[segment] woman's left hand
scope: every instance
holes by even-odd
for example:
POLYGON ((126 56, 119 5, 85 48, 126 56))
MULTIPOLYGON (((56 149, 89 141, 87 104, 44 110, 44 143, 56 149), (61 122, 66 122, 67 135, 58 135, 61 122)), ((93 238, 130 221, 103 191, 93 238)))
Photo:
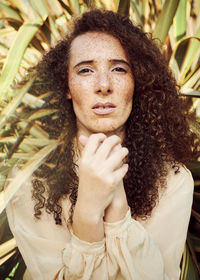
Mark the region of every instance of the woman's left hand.
MULTIPOLYGON (((104 220, 106 222, 116 222, 123 219, 125 216, 128 210, 128 205, 126 195, 124 188, 124 184, 122 179, 120 182, 119 188, 116 191, 112 201, 105 211, 104 220)), ((120 144, 116 146, 114 150, 119 149, 121 148, 121 144, 120 144)))
POLYGON ((126 195, 125 193, 123 181, 121 181, 120 184, 119 188, 116 191, 113 199, 109 206, 106 208, 104 217, 104 221, 112 223, 112 222, 116 222, 123 219, 125 216, 128 210, 128 205, 126 195))
MULTIPOLYGON (((115 222, 123 219, 125 216, 128 210, 128 205, 126 195, 124 188, 123 180, 121 180, 119 184, 120 184, 116 191, 112 201, 108 207, 106 209, 104 215, 104 221, 107 222, 115 222)), ((84 136, 82 139, 81 143, 84 147, 86 145, 87 141, 87 137, 84 136)), ((121 148, 121 144, 119 144, 112 150, 114 151, 121 148)))

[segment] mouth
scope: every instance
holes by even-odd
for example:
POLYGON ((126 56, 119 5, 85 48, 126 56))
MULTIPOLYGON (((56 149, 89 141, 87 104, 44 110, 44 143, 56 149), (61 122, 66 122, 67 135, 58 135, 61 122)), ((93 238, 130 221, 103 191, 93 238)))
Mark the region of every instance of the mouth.
POLYGON ((116 106, 113 104, 109 102, 105 103, 99 102, 95 104, 92 108, 93 112, 98 115, 106 115, 111 113, 115 110, 116 106))

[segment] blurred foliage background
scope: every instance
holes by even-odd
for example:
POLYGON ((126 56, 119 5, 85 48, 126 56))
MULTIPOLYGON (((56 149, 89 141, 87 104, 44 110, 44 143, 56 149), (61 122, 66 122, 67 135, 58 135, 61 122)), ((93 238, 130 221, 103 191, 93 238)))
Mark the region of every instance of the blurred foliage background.
MULTIPOLYGON (((100 8, 109 9, 129 16, 132 21, 142 27, 144 31, 153 33, 154 37, 160 40, 161 49, 173 72, 180 87, 180 94, 185 96, 199 122, 194 122, 188 119, 192 130, 200 136, 200 0, 101 0, 0 0, 0 124, 0 234, 0 279, 21 279, 25 269, 25 265, 17 248, 16 243, 9 229, 5 212, 6 205, 20 187, 27 179, 45 160, 49 153, 59 145, 58 139, 51 139, 41 126, 41 119, 46 116, 56 114, 55 110, 44 109, 44 99, 49 93, 43 93, 36 97, 31 91, 31 85, 34 81, 34 77, 20 89, 14 86, 22 80, 28 68, 37 64, 43 54, 60 39, 64 36, 67 31, 71 17, 80 14, 90 8, 100 8), (20 167, 14 179, 5 185, 6 179, 10 171, 16 164, 20 167)), ((181 279, 195 280, 200 279, 200 162, 193 162, 188 166, 192 172, 195 182, 194 200, 188 236, 182 261, 181 279)))

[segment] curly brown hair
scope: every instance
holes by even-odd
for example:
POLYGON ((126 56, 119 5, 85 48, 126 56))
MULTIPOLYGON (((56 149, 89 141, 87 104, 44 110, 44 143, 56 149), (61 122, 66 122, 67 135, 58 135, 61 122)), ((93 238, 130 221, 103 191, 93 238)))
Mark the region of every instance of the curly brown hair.
POLYGON ((134 217, 148 218, 158 199, 158 187, 164 187, 169 165, 174 168, 174 173, 178 172, 179 164, 185 164, 189 161, 197 159, 199 155, 199 141, 194 133, 190 131, 186 118, 189 109, 185 102, 178 94, 178 87, 169 69, 166 61, 150 34, 144 33, 141 28, 134 25, 129 18, 110 11, 93 10, 85 13, 75 20, 72 32, 68 35, 47 53, 36 67, 37 77, 33 90, 38 94, 47 90, 52 93, 46 100, 45 106, 59 109, 56 117, 48 117, 43 121, 43 125, 52 138, 58 137, 64 141, 55 152, 51 154, 46 163, 35 173, 36 177, 33 181, 33 197, 35 201, 35 215, 38 219, 41 214, 41 209, 45 208, 48 213, 52 213, 57 224, 62 224, 61 218, 62 208, 60 202, 62 198, 68 196, 71 202, 70 217, 71 223, 74 207, 77 199, 78 179, 76 172, 76 165, 73 160, 75 151, 73 140, 76 134, 76 118, 72 106, 71 100, 67 100, 66 95, 68 88, 68 64, 71 42, 78 36, 87 32, 106 32, 119 40, 126 53, 128 59, 130 63, 135 82, 132 111, 127 121, 124 145, 129 149, 129 155, 127 161, 129 165, 129 169, 124 179, 124 184, 129 206, 134 217), (54 168, 50 167, 53 162, 54 168))

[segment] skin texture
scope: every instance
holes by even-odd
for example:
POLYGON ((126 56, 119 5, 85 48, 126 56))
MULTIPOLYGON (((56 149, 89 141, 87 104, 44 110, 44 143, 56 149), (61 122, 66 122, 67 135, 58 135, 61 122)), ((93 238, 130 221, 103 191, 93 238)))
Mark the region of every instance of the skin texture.
POLYGON ((71 45, 68 72, 68 83, 69 87, 68 98, 72 98, 73 107, 76 117, 78 135, 83 135, 88 136, 92 133, 102 132, 108 134, 124 134, 124 125, 130 114, 132 107, 132 100, 134 89, 134 82, 130 67, 123 48, 118 40, 109 34, 93 32, 89 32, 75 38, 71 45), (92 107, 98 102, 104 103, 108 102, 112 103, 116 106, 114 112, 106 115, 98 115, 93 112, 92 107), (119 60, 123 61, 125 62, 119 62, 119 60))
POLYGON ((103 33, 86 33, 86 34, 76 37, 71 46, 68 72, 69 74, 69 91, 66 96, 72 99, 73 106, 76 117, 77 129, 77 136, 81 135, 80 143, 83 136, 88 137, 87 141, 81 154, 81 158, 79 162, 79 180, 78 195, 73 217, 73 228, 74 232, 80 239, 91 242, 98 241, 104 237, 103 224, 103 216, 106 221, 113 221, 123 218, 128 208, 125 192, 124 193, 123 179, 128 169, 128 165, 123 163, 124 158, 128 155, 128 150, 120 145, 125 132, 125 124, 130 114, 132 107, 132 98, 134 90, 134 82, 130 67, 123 48, 117 39, 110 35, 103 33), (114 111, 110 113, 100 114, 96 114, 92 108, 98 102, 105 104, 107 102, 111 103, 115 105, 114 111), (115 199, 119 200, 118 208, 115 207, 116 204, 115 199), (92 134, 95 132, 105 132, 104 133, 92 134), (106 137, 105 134, 114 136, 106 137), (103 214, 107 208, 106 215, 103 214))

